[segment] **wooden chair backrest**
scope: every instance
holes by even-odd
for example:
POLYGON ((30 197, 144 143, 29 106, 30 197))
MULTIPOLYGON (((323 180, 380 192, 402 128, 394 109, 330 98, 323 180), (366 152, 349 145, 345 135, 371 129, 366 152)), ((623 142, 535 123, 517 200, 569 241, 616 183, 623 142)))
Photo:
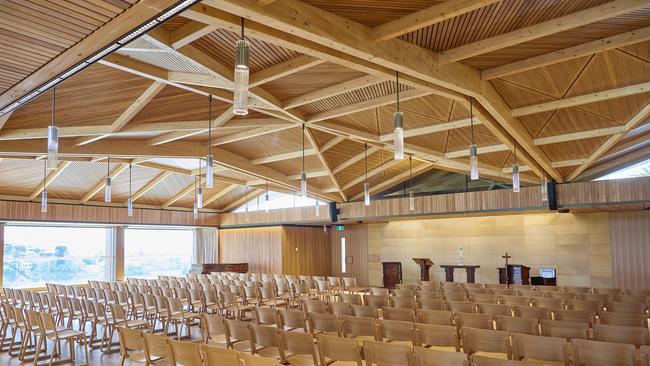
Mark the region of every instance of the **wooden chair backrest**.
POLYGON ((589 324, 582 322, 566 321, 542 319, 540 320, 541 330, 541 335, 544 336, 564 338, 568 340, 574 338, 587 339, 589 335, 589 324))
POLYGON ((484 352, 505 353, 509 360, 511 357, 511 350, 508 332, 502 331, 471 328, 461 327, 462 342, 465 353, 471 355, 476 352, 482 351, 484 352))
POLYGON ((244 321, 231 319, 224 319, 225 325, 225 331, 226 337, 230 342, 237 341, 250 340, 250 333, 248 327, 249 323, 244 321))
POLYGON ((272 358, 261 357, 253 355, 247 353, 239 352, 238 357, 240 362, 240 366, 281 366, 277 360, 272 358))
POLYGON ((363 295, 363 299, 364 305, 370 305, 375 306, 379 308, 381 307, 388 306, 388 299, 389 299, 388 295, 363 295))
POLYGON ((489 330, 494 329, 493 327, 492 316, 488 314, 484 314, 466 313, 458 312, 460 313, 454 313, 454 321, 457 327, 461 328, 462 327, 485 329, 489 330))
POLYGON ((256 348, 263 347, 279 347, 277 333, 278 329, 275 327, 253 324, 248 325, 250 332, 250 337, 252 345, 256 348))
POLYGON ((468 366, 467 357, 464 353, 441 351, 418 347, 414 347, 412 351, 413 355, 414 366, 468 366))
POLYGON ((500 295, 500 302, 507 305, 527 305, 528 303, 528 297, 509 295, 500 295))
POLYGON ((599 322, 603 324, 616 325, 631 326, 644 327, 648 328, 648 322, 646 316, 640 313, 624 313, 604 312, 599 315, 599 322))
POLYGON ((613 365, 622 366, 634 366, 636 362, 635 359, 635 346, 631 344, 625 344, 586 340, 580 339, 571 339, 571 346, 572 362, 577 365, 596 366, 609 366, 613 365))
POLYGON ((569 344, 565 338, 555 337, 550 337, 534 335, 516 333, 511 335, 512 341, 512 347, 513 359, 517 360, 526 359, 533 359, 543 361, 554 361, 569 362, 566 358, 567 353, 566 351, 569 344))
POLYGON ((330 302, 328 305, 328 309, 330 313, 340 316, 345 315, 352 315, 352 309, 349 303, 339 302, 330 302))
POLYGON ((118 331, 121 350, 124 354, 128 354, 128 350, 144 350, 145 346, 144 341, 141 330, 126 328, 128 327, 118 327, 118 331))
POLYGON ((518 305, 514 305, 513 308, 514 315, 518 317, 528 317, 540 319, 551 319, 551 311, 549 308, 532 306, 518 305))
POLYGON ((369 317, 378 318, 378 310, 376 306, 370 305, 360 305, 352 304, 351 307, 352 313, 354 316, 361 317, 369 317))
POLYGON ((649 344, 649 335, 648 328, 628 326, 622 326, 602 324, 595 324, 593 330, 593 338, 594 340, 607 342, 632 344, 638 347, 649 344))
POLYGON ((363 347, 366 363, 367 365, 388 366, 399 366, 412 365, 411 347, 406 345, 389 343, 378 341, 367 341, 369 340, 363 342, 363 347))
POLYGON ((388 320, 380 320, 378 326, 380 338, 381 339, 389 341, 407 341, 415 343, 415 334, 414 323, 409 321, 388 320))
POLYGON ((591 310, 575 310, 553 309, 553 320, 571 321, 578 322, 587 323, 591 326, 595 321, 596 317, 596 313, 591 310))
POLYGON ((295 310, 289 310, 281 307, 278 311, 278 318, 279 322, 278 327, 282 329, 296 329, 301 328, 305 332, 307 331, 306 326, 306 317, 303 311, 295 310))
POLYGON ((448 326, 453 324, 453 319, 451 311, 440 310, 417 309, 417 322, 435 325, 443 325, 448 326))
POLYGON ((490 314, 494 316, 499 315, 508 316, 512 316, 512 310, 511 306, 504 304, 481 303, 477 303, 476 308, 479 314, 490 314))
POLYGON ((309 313, 307 316, 307 321, 309 325, 309 328, 312 333, 329 332, 339 332, 338 319, 337 315, 326 313, 309 313))
POLYGON ((375 318, 366 317, 346 316, 341 316, 340 319, 341 332, 344 337, 350 337, 371 336, 378 340, 377 328, 375 318))
POLYGON ((361 295, 357 294, 351 294, 343 293, 339 295, 341 300, 341 302, 345 303, 358 305, 362 305, 362 299, 361 295))
POLYGON ((448 325, 436 325, 420 323, 414 323, 415 333, 415 345, 421 347, 433 346, 444 347, 455 347, 456 352, 460 352, 460 341, 457 330, 454 326, 448 325))
POLYGON ((238 352, 235 350, 218 348, 204 344, 202 344, 199 346, 204 362, 204 366, 239 366, 238 356, 238 352))
POLYGON ((282 330, 278 330, 279 349, 281 357, 284 363, 288 363, 288 358, 293 355, 311 355, 314 361, 314 365, 318 364, 317 358, 318 360, 317 354, 315 351, 314 342, 311 334, 307 333, 294 332, 282 330))
POLYGON ((415 301, 413 297, 412 296, 410 297, 391 297, 389 302, 391 307, 407 309, 414 309, 415 307, 415 301))
POLYGON ((169 357, 169 348, 167 342, 168 337, 161 335, 157 335, 149 333, 143 332, 144 345, 145 355, 149 360, 153 360, 157 358, 164 358, 169 357))
POLYGON ((316 336, 319 355, 321 361, 321 365, 326 365, 331 363, 327 361, 343 361, 356 362, 357 366, 362 366, 361 349, 357 340, 346 338, 320 334, 316 336))
POLYGON ((430 298, 420 297, 416 302, 416 307, 421 309, 434 310, 445 310, 447 309, 445 300, 437 298, 430 298))
POLYGON ((507 331, 510 333, 520 333, 534 335, 540 335, 539 324, 539 320, 536 318, 521 317, 517 317, 505 316, 498 315, 495 317, 496 323, 496 330, 502 330, 507 331))
POLYGON ((491 304, 496 304, 498 301, 498 296, 493 294, 479 293, 474 293, 470 294, 470 301, 478 303, 491 304))
POLYGON ((382 318, 388 320, 395 320, 408 321, 413 322, 415 319, 415 314, 414 310, 410 309, 397 308, 387 307, 382 307, 382 318))
POLYGON ((191 342, 174 340, 168 337, 167 341, 170 349, 170 358, 172 366, 180 364, 184 366, 202 366, 203 364, 199 348, 199 344, 191 342))
POLYGON ((277 309, 270 307, 255 307, 253 313, 253 318, 256 324, 274 325, 278 323, 278 318, 277 309))
POLYGON ((471 356, 471 361, 470 365, 473 366, 534 366, 538 364, 529 363, 522 361, 506 360, 495 358, 478 355, 471 356))
POLYGON ((476 303, 467 301, 447 301, 446 304, 447 309, 455 313, 476 313, 476 303))

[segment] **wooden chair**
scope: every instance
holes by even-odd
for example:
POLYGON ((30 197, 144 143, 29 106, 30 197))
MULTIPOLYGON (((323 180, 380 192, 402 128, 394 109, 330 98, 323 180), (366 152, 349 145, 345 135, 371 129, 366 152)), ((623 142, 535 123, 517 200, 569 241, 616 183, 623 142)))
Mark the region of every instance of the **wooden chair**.
POLYGON ((396 308, 410 309, 414 309, 415 307, 415 301, 413 297, 409 297, 391 297, 389 300, 390 306, 396 308))
POLYGON ((650 344, 649 341, 649 335, 648 328, 628 326, 623 326, 600 324, 595 324, 593 328, 593 339, 597 341, 632 344, 638 347, 650 344))
POLYGON ((204 363, 204 366, 240 366, 239 363, 238 352, 235 350, 218 348, 209 345, 201 344, 199 347, 204 363))
POLYGON ((572 364, 588 366, 609 366, 613 365, 622 366, 633 366, 636 364, 635 355, 635 347, 631 344, 624 344, 578 339, 571 339, 571 346, 572 364))
POLYGON ((466 301, 468 300, 467 293, 463 291, 461 292, 444 292, 443 295, 444 300, 449 301, 457 301, 461 302, 466 301))
POLYGON ((459 313, 454 313, 454 323, 458 329, 465 327, 483 329, 491 330, 494 329, 491 315, 487 314, 460 313, 459 313))
POLYGON ((542 319, 540 321, 541 336, 560 337, 569 340, 573 338, 584 339, 589 339, 589 324, 582 322, 565 321, 542 319))
POLYGON ((564 307, 564 299, 560 298, 544 297, 535 296, 529 298, 530 303, 534 306, 539 307, 551 309, 562 308, 564 307))
POLYGON ((383 296, 387 297, 391 294, 390 293, 389 289, 384 288, 372 287, 369 290, 370 295, 377 296, 383 296))
POLYGON ((596 313, 603 312, 604 306, 602 301, 594 300, 573 299, 571 300, 565 300, 565 307, 569 310, 594 311, 592 312, 596 313))
POLYGON ((382 318, 388 320, 395 320, 408 321, 413 322, 415 319, 415 315, 414 310, 410 309, 384 307, 382 310, 382 318))
POLYGON ((89 364, 88 351, 88 343, 86 335, 84 332, 67 328, 58 327, 52 314, 48 313, 40 313, 39 324, 40 335, 39 344, 36 349, 34 355, 34 364, 37 365, 41 351, 41 347, 47 349, 47 345, 42 343, 51 340, 53 345, 49 360, 51 366, 54 359, 61 356, 61 341, 67 341, 69 346, 69 351, 70 359, 66 361, 61 359, 57 362, 65 362, 70 361, 74 363, 75 359, 75 349, 74 344, 76 341, 83 345, 86 364, 89 364))
POLYGON ((257 354, 264 357, 268 357, 280 359, 279 346, 277 334, 278 329, 275 327, 253 324, 249 324, 248 326, 250 334, 250 345, 252 354, 257 354))
POLYGON ((416 318, 417 322, 435 325, 441 325, 448 326, 453 325, 453 319, 451 311, 440 310, 436 310, 418 309, 416 313, 416 318))
POLYGON ((648 299, 649 298, 645 295, 638 295, 638 296, 626 294, 620 294, 612 297, 610 302, 608 303, 614 303, 623 302, 630 303, 645 304, 648 299))
POLYGON ((567 357, 567 351, 569 344, 565 338, 555 337, 549 337, 534 335, 516 333, 511 335, 512 341, 512 354, 514 360, 523 360, 548 361, 559 363, 569 366, 569 360, 567 357))
POLYGON ((316 351, 314 342, 311 334, 305 333, 293 332, 282 330, 278 330, 279 349, 282 363, 294 366, 318 366, 318 354, 316 351))
POLYGON ((462 353, 458 353, 441 351, 418 347, 414 347, 412 350, 413 366, 465 366, 468 364, 466 355, 462 353))
POLYGON ((143 332, 142 336, 144 340, 145 362, 147 366, 152 365, 157 361, 168 358, 170 355, 169 347, 166 340, 170 338, 163 335, 156 335, 149 333, 143 332))
POLYGON ((181 341, 168 338, 167 341, 170 350, 169 354, 171 365, 196 366, 202 366, 203 364, 199 344, 185 341, 181 341))
POLYGON ((176 332, 177 339, 180 340, 182 335, 183 328, 185 327, 187 331, 187 337, 191 337, 191 326, 192 322, 200 318, 200 314, 191 312, 186 312, 180 298, 167 298, 169 311, 168 320, 165 326, 165 334, 168 333, 169 324, 174 324, 176 332))
POLYGON ((478 303, 491 304, 497 304, 497 303, 499 299, 497 295, 484 293, 470 293, 469 298, 470 301, 478 303))
POLYGON ((255 307, 252 313, 255 324, 262 325, 278 325, 278 316, 276 308, 272 307, 255 307))
POLYGON ((231 316, 236 319, 244 319, 246 313, 251 313, 254 306, 248 305, 241 305, 238 298, 236 293, 230 292, 221 292, 220 295, 222 300, 223 308, 227 317, 231 316))
POLYGON ((352 305, 351 306, 352 313, 354 316, 363 317, 369 317, 378 318, 379 316, 377 307, 372 305, 358 305, 354 304, 352 305))
POLYGON ((238 355, 238 357, 240 366, 281 366, 277 360, 275 359, 257 356, 241 352, 238 355))
POLYGON ((530 306, 520 305, 513 305, 513 312, 516 317, 525 317, 541 319, 551 319, 551 311, 549 308, 541 307, 530 306))
POLYGON ((606 304, 606 309, 608 312, 623 313, 638 313, 647 314, 648 310, 646 302, 626 301, 611 301, 606 304))
POLYGON ((520 361, 510 360, 506 360, 495 358, 478 355, 472 355, 470 365, 473 366, 534 366, 538 364, 536 364, 520 361))
POLYGON ((221 316, 203 313, 201 314, 200 327, 204 343, 223 348, 227 347, 225 336, 225 318, 221 316))
POLYGON ((369 305, 374 306, 378 308, 384 307, 389 305, 388 299, 389 299, 388 295, 363 295, 363 299, 364 305, 369 305))
POLYGON ((398 289, 394 289, 391 291, 393 296, 391 297, 402 297, 413 298, 414 296, 414 289, 412 288, 396 288, 398 289))
POLYGON ((328 305, 328 309, 329 313, 340 316, 345 315, 352 315, 352 309, 350 304, 349 303, 337 302, 330 302, 328 305))
POLYGON ((476 303, 467 301, 448 301, 447 300, 446 305, 447 310, 451 311, 454 313, 476 313, 476 303))
POLYGON ((278 308, 278 328, 288 330, 302 329, 304 333, 307 332, 307 322, 306 317, 303 311, 297 310, 290 310, 283 308, 278 308))
POLYGON ((526 297, 509 295, 500 295, 500 303, 512 306, 517 305, 521 306, 528 305, 528 300, 526 297))
POLYGON ((378 340, 382 340, 385 342, 396 342, 407 343, 412 346, 415 342, 415 331, 413 322, 393 320, 384 320, 386 319, 378 321, 378 340))
POLYGON ((348 338, 355 338, 358 340, 380 340, 377 330, 376 320, 374 318, 349 316, 340 316, 340 327, 342 336, 348 338))
POLYGON ((316 335, 320 365, 328 365, 337 361, 356 363, 357 366, 363 366, 361 354, 362 349, 357 340, 346 338, 333 336, 329 336, 322 334, 316 335))
POLYGON ((354 293, 342 293, 340 294, 339 294, 341 302, 349 304, 360 305, 362 305, 362 299, 361 295, 354 293))
POLYGON ((144 349, 145 347, 141 329, 132 329, 121 326, 118 329, 118 334, 120 342, 120 366, 124 366, 125 360, 128 359, 138 362, 145 362, 145 357, 144 349))
POLYGON ((496 329, 506 331, 510 333, 519 333, 533 335, 540 335, 539 324, 539 320, 536 318, 521 317, 517 317, 505 316, 498 315, 495 317, 496 323, 496 329))
POLYGON ((597 314, 590 310, 573 310, 553 309, 553 319, 563 321, 572 321, 577 322, 588 323, 591 327, 595 323, 596 315, 597 314))
POLYGON ((502 331, 471 328, 461 328, 463 349, 466 354, 470 356, 477 352, 482 352, 504 354, 506 359, 512 359, 511 347, 508 332, 502 331))
POLYGON ((240 351, 250 351, 250 342, 251 336, 248 327, 248 322, 243 321, 235 319, 226 319, 224 320, 225 324, 225 336, 226 340, 227 348, 231 349, 235 349, 235 346, 238 345, 237 350, 240 351))
POLYGON ((501 304, 481 303, 477 303, 476 306, 477 312, 480 314, 489 314, 494 316, 498 315, 507 316, 512 316, 512 309, 509 305, 501 304))
POLYGON ((648 327, 648 322, 646 316, 640 313, 624 313, 604 312, 599 315, 599 321, 601 324, 616 325, 628 326, 643 327, 648 327))
POLYGON ((429 290, 425 288, 415 292, 416 299, 442 299, 442 293, 437 290, 429 290))
POLYGON ((366 365, 389 366, 397 366, 412 365, 411 347, 406 345, 388 343, 377 341, 364 341, 363 348, 365 357, 366 365))
POLYGON ((320 300, 308 299, 304 299, 302 302, 302 307, 305 314, 312 313, 327 313, 327 305, 324 301, 320 300))
POLYGON ((338 318, 336 315, 327 313, 309 313, 307 316, 307 322, 309 330, 312 334, 340 335, 340 332, 338 318))
POLYGON ((440 299, 426 298, 423 297, 416 300, 416 308, 420 309, 431 310, 445 310, 447 309, 445 300, 440 299))
POLYGON ((446 348, 453 347, 456 352, 460 352, 460 341, 457 330, 454 326, 442 325, 435 325, 419 323, 414 323, 415 339, 415 346, 430 348, 434 347, 437 348, 446 348))

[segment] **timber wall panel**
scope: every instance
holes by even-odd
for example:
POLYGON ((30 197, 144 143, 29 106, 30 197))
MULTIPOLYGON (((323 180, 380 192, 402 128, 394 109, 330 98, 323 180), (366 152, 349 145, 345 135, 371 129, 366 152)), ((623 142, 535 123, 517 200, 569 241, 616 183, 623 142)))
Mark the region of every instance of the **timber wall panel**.
POLYGON ((368 285, 368 225, 366 224, 355 224, 349 225, 345 224, 345 229, 341 231, 330 229, 331 233, 330 236, 331 240, 330 271, 332 276, 351 277, 356 277, 359 285, 368 285), (346 237, 346 256, 351 257, 352 261, 347 263, 347 269, 346 273, 341 273, 341 238, 346 237))
POLYGON ((235 213, 227 213, 219 215, 219 226, 224 227, 258 225, 278 225, 294 223, 313 224, 327 224, 331 223, 329 219, 329 206, 325 204, 321 204, 320 209, 320 216, 316 216, 314 206, 283 209, 275 209, 271 210, 267 213, 264 211, 239 212, 235 213))
POLYGON ((619 212, 611 213, 611 232, 613 267, 613 278, 614 286, 619 287, 633 289, 650 289, 650 212, 645 211, 643 212, 619 212))
POLYGON ((212 226, 216 226, 218 214, 214 213, 200 213, 199 217, 195 220, 191 211, 182 211, 151 209, 134 208, 132 217, 128 217, 126 206, 121 207, 63 204, 49 203, 47 213, 41 213, 40 202, 0 201, 0 220, 23 221, 39 221, 77 223, 135 224, 152 225, 212 226))
MULTIPOLYGON (((434 263, 431 272, 431 281, 444 281, 444 271, 439 265, 458 263, 458 247, 463 247, 465 264, 477 264, 481 266, 477 271, 477 282, 498 283, 497 268, 505 263, 501 256, 507 251, 512 257, 509 263, 521 263, 531 267, 531 276, 537 275, 539 268, 557 268, 558 285, 609 287, 612 283, 611 252, 609 230, 609 213, 571 214, 548 213, 535 214, 399 221, 368 224, 368 266, 370 285, 382 286, 382 261, 402 261, 404 282, 419 281, 419 266, 412 261, 413 257, 429 257, 434 263)), ((466 273, 461 270, 455 270, 455 280, 462 282, 466 281, 466 273)))
POLYGON ((329 234, 320 227, 306 226, 284 226, 283 231, 282 260, 282 273, 294 275, 311 275, 328 276, 330 273, 330 239, 329 234))
POLYGON ((273 227, 245 228, 223 229, 219 230, 219 263, 249 263, 249 272, 264 273, 282 273, 283 228, 279 226, 273 227))
POLYGON ((558 205, 562 207, 620 203, 643 202, 650 202, 650 177, 643 177, 639 178, 634 178, 585 182, 565 184, 561 184, 557 186, 558 205))

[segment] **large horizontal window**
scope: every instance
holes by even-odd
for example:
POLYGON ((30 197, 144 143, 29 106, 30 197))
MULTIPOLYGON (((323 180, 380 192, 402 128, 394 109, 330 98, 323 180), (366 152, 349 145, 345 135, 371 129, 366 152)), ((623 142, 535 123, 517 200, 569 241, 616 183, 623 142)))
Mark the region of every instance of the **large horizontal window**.
POLYGON ((125 261, 124 265, 125 277, 148 278, 156 278, 160 275, 175 276, 184 276, 191 270, 193 247, 193 229, 164 229, 128 228, 125 231, 125 261))
POLYGON ((112 262, 106 256, 107 246, 110 242, 109 228, 79 227, 17 226, 7 225, 5 230, 3 281, 3 287, 43 287, 46 283, 73 284, 85 283, 89 280, 108 280, 112 270, 112 262))
MULTIPOLYGON (((289 208, 316 206, 316 200, 309 197, 303 197, 298 194, 289 194, 271 191, 268 192, 268 202, 266 199, 266 194, 264 193, 258 197, 254 198, 232 212, 238 212, 267 210, 289 208)), ((318 203, 322 205, 323 201, 318 203)))
POLYGON ((641 177, 645 177, 650 176, 650 160, 646 160, 628 167, 615 171, 595 180, 605 180, 620 179, 641 177))

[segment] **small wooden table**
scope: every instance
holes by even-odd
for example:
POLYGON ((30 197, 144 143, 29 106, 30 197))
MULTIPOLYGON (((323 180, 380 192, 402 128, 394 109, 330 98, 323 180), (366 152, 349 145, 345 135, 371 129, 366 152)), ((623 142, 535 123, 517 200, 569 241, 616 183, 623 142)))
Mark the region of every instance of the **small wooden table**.
POLYGON ((448 265, 440 265, 440 267, 445 269, 446 277, 446 282, 454 282, 454 268, 465 268, 467 275, 467 283, 475 283, 475 270, 481 266, 479 265, 468 265, 450 264, 448 265))

